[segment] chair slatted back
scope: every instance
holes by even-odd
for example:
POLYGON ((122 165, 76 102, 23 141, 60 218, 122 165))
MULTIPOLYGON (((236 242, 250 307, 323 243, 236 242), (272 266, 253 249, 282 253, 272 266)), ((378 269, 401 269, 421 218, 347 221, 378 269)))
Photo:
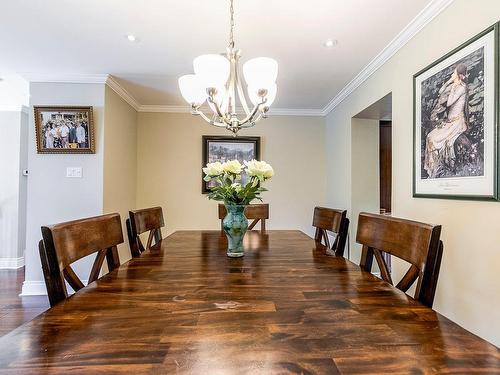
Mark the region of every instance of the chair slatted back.
POLYGON ((93 253, 97 253, 88 280, 88 284, 98 279, 104 260, 106 258, 109 272, 120 266, 117 245, 123 243, 123 236, 120 215, 116 213, 71 221, 41 228, 43 240, 39 241, 39 249, 44 276, 50 303, 53 306, 68 297, 65 279, 76 292, 85 286, 71 267, 72 263, 93 253))
POLYGON ((405 292, 417 281, 414 298, 428 307, 432 307, 436 289, 443 249, 443 244, 440 238, 441 226, 429 224, 381 215, 366 213, 361 213, 359 217, 357 235, 357 242, 363 245, 360 267, 366 271, 371 272, 372 265, 374 256, 379 267, 382 279, 393 285, 393 282, 382 252, 395 256, 411 264, 409 269, 396 286, 399 289, 405 292))
MULTIPOLYGON (((252 230, 260 220, 261 224, 261 232, 265 232, 266 228, 266 220, 269 219, 269 204, 250 204, 245 208, 244 213, 246 218, 253 221, 248 225, 248 230, 252 230)), ((218 204, 218 216, 221 221, 221 230, 223 230, 223 220, 227 214, 226 207, 222 204, 218 204)))
POLYGON ((347 239, 349 224, 349 220, 346 216, 348 211, 321 207, 315 207, 313 217, 313 225, 316 229, 315 236, 315 241, 323 244, 337 256, 343 256, 347 239), (330 241, 328 235, 328 231, 336 233, 335 242, 330 247, 330 241))
POLYGON ((127 233, 131 250, 132 257, 137 257, 141 255, 141 253, 150 248, 161 241, 162 237, 161 227, 164 227, 164 221, 162 207, 154 207, 151 208, 129 211, 129 219, 126 220, 127 233), (140 238, 140 234, 144 233, 149 232, 147 243, 145 248, 140 238))

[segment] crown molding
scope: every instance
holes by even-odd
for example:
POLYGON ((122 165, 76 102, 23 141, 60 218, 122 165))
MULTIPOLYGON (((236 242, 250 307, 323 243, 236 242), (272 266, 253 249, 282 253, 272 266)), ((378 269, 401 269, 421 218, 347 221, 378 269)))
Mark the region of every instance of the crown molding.
POLYGON ((109 87, 118 95, 132 107, 137 111, 139 111, 141 106, 139 102, 122 86, 116 81, 112 75, 109 75, 105 83, 109 87))
MULTIPOLYGON (((363 83, 370 77, 405 45, 423 28, 451 4, 455 0, 432 0, 377 56, 373 59, 322 109, 305 109, 271 108, 270 115, 283 116, 326 116, 349 96, 363 83)), ((183 106, 173 105, 142 105, 122 86, 114 79, 112 75, 104 74, 35 74, 25 73, 21 76, 31 82, 70 83, 89 83, 106 84, 138 112, 190 113, 190 109, 188 105, 183 106)))
POLYGON ((165 113, 190 113, 190 107, 187 105, 183 106, 169 105, 140 105, 138 109, 138 112, 142 112, 165 113))
POLYGON ((3 112, 20 112, 28 114, 29 112, 29 107, 24 105, 0 105, 0 111, 3 112))
POLYGON ((272 108, 269 110, 269 114, 275 116, 314 116, 312 117, 320 116, 320 117, 324 116, 323 111, 322 109, 300 109, 280 108, 272 108))
POLYGON ((353 79, 326 105, 322 111, 325 116, 327 115, 342 102, 383 65, 405 45, 422 29, 438 15, 450 5, 455 0, 433 0, 392 40, 392 41, 353 79))
MULTIPOLYGON (((298 109, 276 108, 271 108, 269 112, 270 115, 281 116, 324 116, 322 109, 298 109)), ((166 113, 190 113, 190 107, 187 105, 183 106, 165 105, 140 105, 138 111, 139 112, 148 112, 157 113, 161 112, 166 113)), ((242 114, 244 113, 242 108, 238 108, 237 111, 238 114, 242 114)), ((202 108, 203 111, 205 108, 202 108)))
POLYGON ((43 83, 70 83, 74 84, 78 83, 95 84, 105 84, 109 78, 109 74, 55 74, 33 73, 21 73, 20 75, 28 81, 30 82, 43 83))

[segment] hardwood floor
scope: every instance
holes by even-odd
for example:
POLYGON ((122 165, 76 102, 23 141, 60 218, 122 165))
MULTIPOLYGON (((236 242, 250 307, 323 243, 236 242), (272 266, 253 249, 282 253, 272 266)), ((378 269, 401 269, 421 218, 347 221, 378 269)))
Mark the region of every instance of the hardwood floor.
POLYGON ((24 279, 24 267, 16 270, 0 270, 0 337, 4 335, 38 315, 50 307, 47 296, 41 296, 19 297, 24 279))
POLYGON ((46 313, 0 339, 0 374, 60 375, 117 374, 311 374, 499 374, 500 350, 423 305, 396 288, 343 258, 326 255, 326 249, 299 231, 270 231, 249 231, 245 237, 245 257, 232 259, 227 256, 227 238, 219 231, 178 231, 162 240, 160 244, 134 258, 58 304, 46 313))

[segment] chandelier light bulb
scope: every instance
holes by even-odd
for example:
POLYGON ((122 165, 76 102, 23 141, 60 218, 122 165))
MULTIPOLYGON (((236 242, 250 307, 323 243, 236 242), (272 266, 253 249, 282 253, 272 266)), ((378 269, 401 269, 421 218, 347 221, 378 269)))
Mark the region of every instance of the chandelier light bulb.
MULTIPOLYGON (((277 91, 277 87, 276 83, 272 83, 274 84, 269 85, 267 89, 267 93, 264 97, 266 99, 265 107, 270 107, 273 103, 276 97, 277 91)), ((253 105, 258 105, 263 102, 262 101, 263 98, 259 96, 259 92, 260 88, 256 87, 248 86, 248 90, 247 90, 250 100, 251 101, 253 105)))
POLYGON ((215 88, 224 86, 229 78, 230 68, 230 63, 228 59, 222 55, 212 54, 207 54, 205 55, 201 55, 194 59, 193 64, 195 74, 199 76, 205 88, 215 88))
POLYGON ((275 84, 277 78, 278 72, 278 63, 274 59, 266 57, 260 57, 249 60, 243 66, 243 72, 246 82, 249 86, 268 89, 271 85, 275 84))
POLYGON ((192 73, 187 75, 181 76, 178 80, 180 90, 183 97, 188 103, 192 105, 199 106, 205 102, 206 98, 206 91, 204 86, 200 78, 192 73))

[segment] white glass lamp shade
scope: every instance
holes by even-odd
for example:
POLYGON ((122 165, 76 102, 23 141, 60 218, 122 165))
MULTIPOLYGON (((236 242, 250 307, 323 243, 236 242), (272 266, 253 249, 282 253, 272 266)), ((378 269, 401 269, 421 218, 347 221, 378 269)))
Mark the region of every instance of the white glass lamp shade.
POLYGON ((207 54, 205 55, 201 55, 194 59, 193 64, 195 74, 200 77, 205 88, 215 88, 224 86, 228 80, 230 71, 230 63, 228 59, 222 55, 212 54, 207 54))
MULTIPOLYGON (((277 85, 274 83, 267 88, 268 91, 266 96, 265 97, 267 100, 265 104, 266 107, 270 107, 273 103, 276 97, 277 91, 277 85)), ((254 105, 256 105, 262 102, 262 98, 258 95, 259 89, 260 88, 249 86, 248 89, 248 94, 251 101, 254 105)))
POLYGON ((276 81, 278 73, 278 63, 273 59, 265 57, 258 57, 260 58, 255 58, 248 61, 243 65, 243 71, 244 77, 248 86, 269 89, 276 81))
POLYGON ((205 88, 200 78, 192 73, 187 75, 181 76, 178 80, 179 87, 182 95, 185 100, 190 104, 199 106, 199 105, 203 104, 207 96, 205 88))

